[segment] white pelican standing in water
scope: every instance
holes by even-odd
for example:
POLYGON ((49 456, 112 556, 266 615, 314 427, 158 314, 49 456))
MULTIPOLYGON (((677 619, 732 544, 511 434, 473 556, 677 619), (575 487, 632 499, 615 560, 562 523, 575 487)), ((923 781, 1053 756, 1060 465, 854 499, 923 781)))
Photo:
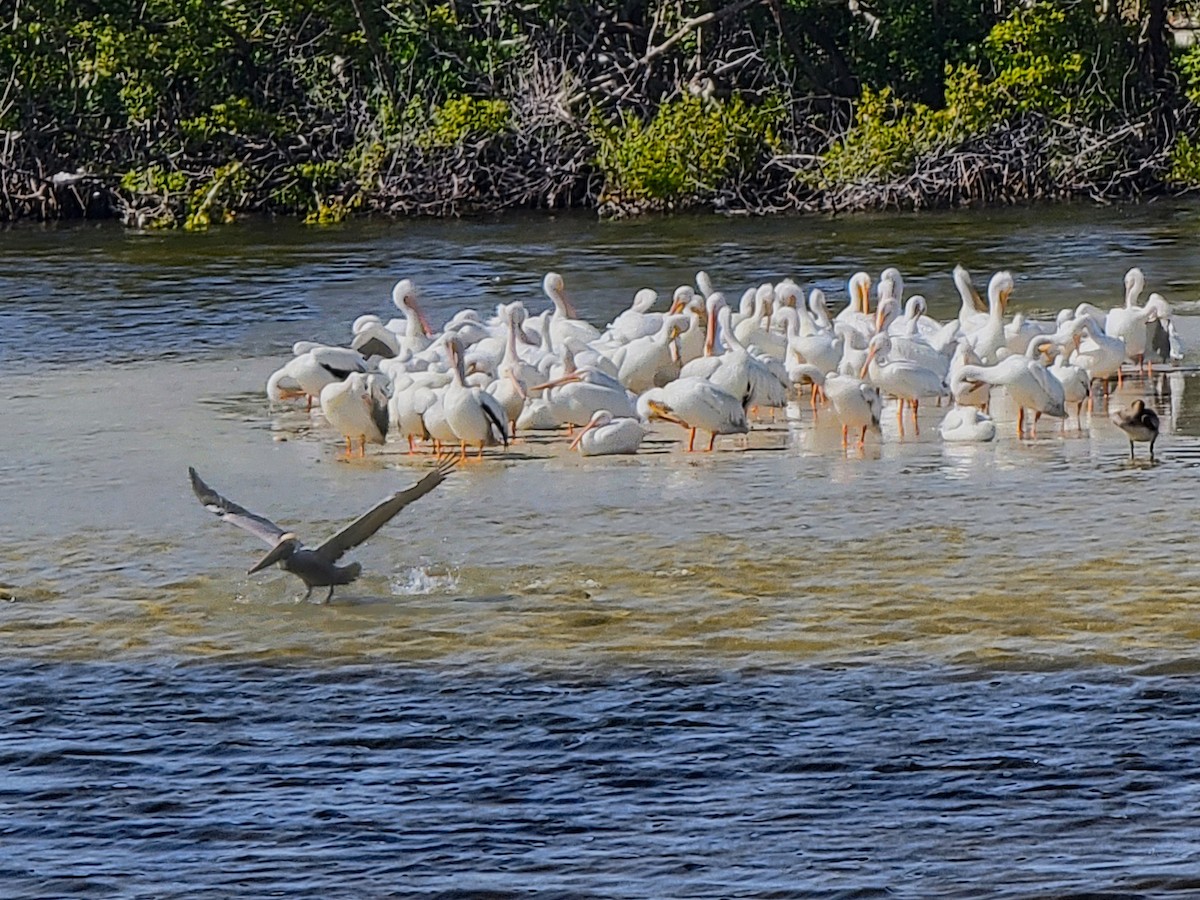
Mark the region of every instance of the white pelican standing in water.
POLYGON ((842 447, 848 447, 850 429, 859 430, 858 449, 863 449, 868 428, 879 428, 882 406, 882 399, 878 388, 850 374, 830 373, 825 378, 823 389, 842 425, 842 447))
POLYGON ((578 448, 582 456, 633 454, 637 452, 646 433, 646 429, 640 420, 630 417, 614 417, 609 410, 598 410, 570 445, 569 449, 578 448))
MULTIPOLYGON (((960 367, 953 376, 952 394, 965 389, 962 383, 975 384, 982 382, 1005 388, 1011 400, 1017 407, 1018 440, 1024 438, 1025 409, 1031 409, 1035 412, 1032 433, 1036 437, 1036 421, 1043 414, 1058 418, 1066 418, 1063 385, 1049 373, 1042 364, 1026 355, 1007 357, 994 366, 980 366, 968 365, 960 367)), ((1035 340, 1030 343, 1029 354, 1038 353, 1035 340)))
POLYGON ((452 367, 452 380, 443 393, 442 400, 446 422, 460 444, 461 459, 466 459, 466 449, 468 444, 477 446, 479 459, 483 457, 483 447, 498 444, 508 445, 506 415, 505 410, 494 397, 481 388, 467 386, 465 379, 462 345, 457 338, 450 338, 446 345, 452 367))
POLYGON ((897 398, 897 422, 900 435, 904 435, 903 416, 905 402, 911 406, 914 431, 919 434, 918 412, 920 399, 924 397, 941 398, 949 393, 942 375, 930 369, 908 360, 893 360, 888 357, 892 342, 886 333, 879 333, 872 338, 869 345, 867 359, 859 374, 860 379, 868 377, 884 393, 897 398))
POLYGON ((665 386, 648 390, 638 398, 637 411, 639 418, 648 421, 657 418, 677 424, 690 430, 687 452, 693 452, 697 429, 710 433, 708 451, 712 451, 718 434, 746 434, 749 430, 745 410, 740 399, 734 397, 703 377, 691 376, 678 379, 665 386))
POLYGON ((330 425, 342 435, 346 443, 346 457, 351 456, 354 437, 359 439, 359 457, 365 456, 365 445, 368 441, 374 444, 384 445, 389 428, 388 399, 379 380, 384 377, 379 375, 366 375, 357 372, 351 374, 345 381, 329 384, 320 392, 320 403, 322 411, 330 425))

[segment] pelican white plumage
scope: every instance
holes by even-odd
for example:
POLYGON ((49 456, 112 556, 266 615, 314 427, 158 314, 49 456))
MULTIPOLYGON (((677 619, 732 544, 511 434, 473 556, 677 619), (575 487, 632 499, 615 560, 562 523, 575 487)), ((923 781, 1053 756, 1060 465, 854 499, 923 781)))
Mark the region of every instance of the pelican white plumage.
POLYGON ((960 307, 958 315, 958 319, 960 326, 964 332, 976 330, 985 323, 989 311, 988 306, 983 300, 973 285, 969 271, 961 265, 957 265, 953 271, 953 280, 960 297, 960 307))
POLYGON ((354 372, 367 373, 366 360, 356 351, 350 349, 303 342, 293 348, 300 352, 268 378, 266 390, 268 399, 274 402, 291 398, 306 397, 309 410, 326 385, 343 381, 354 372))
POLYGON ((1056 357, 1055 362, 1048 369, 1049 373, 1063 385, 1064 403, 1076 405, 1077 427, 1082 430, 1081 415, 1083 403, 1090 397, 1090 379, 1085 369, 1080 366, 1069 364, 1067 350, 1060 350, 1056 357))
POLYGON ((918 412, 920 399, 930 397, 939 398, 949 394, 942 374, 910 360, 894 359, 890 357, 891 341, 887 333, 879 333, 872 338, 868 347, 868 356, 859 374, 860 379, 866 377, 885 394, 896 397, 898 402, 897 415, 898 431, 904 435, 903 414, 905 402, 909 404, 912 410, 914 431, 919 434, 918 412))
POLYGON ((988 315, 982 325, 970 331, 965 331, 965 335, 975 353, 980 357, 984 365, 989 365, 998 361, 1000 350, 1006 347, 1007 339, 1004 328, 1004 314, 1008 299, 1013 290, 1013 279, 1010 273, 1003 271, 995 273, 989 281, 988 292, 988 315))
POLYGON ((642 420, 662 419, 689 429, 688 453, 693 450, 697 429, 711 434, 708 449, 712 451, 717 435, 748 433, 749 427, 742 402, 703 377, 682 377, 665 386, 648 390, 637 399, 637 414, 642 420))
POLYGON ((555 344, 560 346, 569 338, 574 338, 584 343, 590 343, 600 338, 600 332, 593 326, 580 318, 568 297, 562 275, 551 271, 543 278, 543 291, 553 305, 553 312, 550 318, 549 330, 555 344))
POLYGON ((838 313, 835 320, 851 326, 869 340, 875 332, 875 319, 871 316, 869 306, 869 296, 871 281, 868 273, 861 271, 854 274, 848 282, 849 305, 838 313))
POLYGON ((852 375, 836 373, 826 375, 823 388, 832 405, 835 415, 842 424, 842 447, 847 448, 849 440, 849 431, 853 429, 859 432, 858 448, 863 449, 868 428, 879 428, 882 408, 882 399, 878 388, 852 375))
MULTIPOLYGON (((707 378, 726 393, 740 399, 747 408, 764 407, 774 409, 787 407, 789 385, 786 374, 774 371, 772 366, 750 353, 737 337, 731 325, 731 311, 718 292, 709 297, 710 328, 714 312, 720 341, 726 345, 724 352, 697 360, 680 370, 680 376, 693 375, 707 378)), ((713 349, 717 342, 714 337, 713 349)))
POLYGON ((656 386, 661 386, 679 376, 680 368, 678 348, 675 340, 692 327, 694 320, 691 315, 673 314, 661 317, 659 330, 653 335, 638 338, 618 348, 611 358, 616 367, 618 380, 628 389, 637 394, 656 386))
POLYGON ((1118 378, 1118 387, 1122 382, 1121 367, 1126 355, 1125 345, 1123 339, 1108 336, 1093 316, 1085 315, 1077 315, 1073 329, 1084 335, 1077 348, 1070 358, 1070 362, 1087 370, 1090 379, 1101 381, 1106 399, 1109 393, 1108 379, 1114 376, 1118 378))
POLYGON ((378 315, 369 314, 358 317, 352 325, 352 335, 351 348, 367 358, 376 357, 387 359, 396 357, 400 352, 400 343, 397 335, 386 328, 378 315))
POLYGON ((597 411, 606 409, 619 417, 637 417, 636 398, 619 382, 594 367, 579 367, 572 370, 551 381, 534 385, 529 389, 533 392, 543 392, 543 399, 547 402, 556 427, 560 425, 577 426, 586 425, 597 411))
POLYGON ((939 433, 946 442, 990 442, 996 437, 996 427, 994 421, 974 406, 961 407, 956 405, 949 410, 939 425, 939 433))
POLYGON ((1139 267, 1132 267, 1126 273, 1124 279, 1124 305, 1109 310, 1104 321, 1104 328, 1107 335, 1120 339, 1124 342, 1127 358, 1136 362, 1141 370, 1146 348, 1146 322, 1150 315, 1143 307, 1139 306, 1137 302, 1145 286, 1144 272, 1139 267))
POLYGON ((948 378, 954 402, 960 406, 971 406, 986 411, 990 401, 990 385, 985 380, 973 383, 955 380, 954 376, 958 370, 967 365, 982 366, 982 361, 964 338, 959 338, 948 372, 948 378))
POLYGON ((588 422, 570 445, 569 449, 578 448, 582 456, 636 454, 646 434, 646 426, 637 417, 615 417, 611 411, 602 409, 596 411, 588 422))
POLYGON ((507 448, 507 428, 504 409, 491 395, 481 388, 467 386, 465 379, 462 344, 455 338, 450 338, 446 344, 452 367, 452 379, 442 396, 446 422, 460 444, 461 458, 465 459, 467 444, 478 446, 478 456, 482 457, 484 447, 502 443, 507 448))
POLYGON ((347 458, 352 454, 353 438, 359 439, 359 456, 365 456, 365 443, 384 444, 389 428, 388 401, 382 387, 381 376, 354 372, 344 380, 326 385, 320 393, 320 405, 325 418, 345 440, 347 458))
MULTIPOLYGON (((843 338, 834 332, 832 328, 821 328, 810 311, 798 305, 794 317, 787 317, 788 337, 788 355, 801 362, 813 365, 823 373, 836 371, 843 354, 843 338)), ((809 307, 814 305, 813 295, 820 294, 819 302, 823 307, 824 301, 823 293, 814 288, 809 297, 809 307)))
POLYGON ((392 287, 392 303, 403 315, 404 319, 394 318, 386 322, 386 328, 398 335, 400 350, 410 353, 418 353, 427 348, 433 335, 433 331, 418 303, 416 287, 410 279, 401 279, 392 287))
POLYGON ((653 335, 661 328, 663 314, 649 312, 658 298, 657 292, 649 288, 642 288, 636 292, 629 308, 621 312, 607 327, 602 335, 602 339, 606 338, 618 344, 623 344, 638 338, 653 335))
MULTIPOLYGON (((986 382, 991 385, 1004 387, 1013 404, 1017 406, 1017 429, 1018 439, 1024 438, 1025 409, 1034 410, 1033 433, 1036 437, 1036 421, 1043 414, 1062 419, 1066 416, 1063 387, 1040 362, 1025 355, 1007 357, 993 366, 981 366, 967 365, 960 367, 953 376, 952 392, 956 394, 963 389, 962 382, 969 383, 986 382)), ((1036 351, 1031 341, 1030 353, 1036 351)))

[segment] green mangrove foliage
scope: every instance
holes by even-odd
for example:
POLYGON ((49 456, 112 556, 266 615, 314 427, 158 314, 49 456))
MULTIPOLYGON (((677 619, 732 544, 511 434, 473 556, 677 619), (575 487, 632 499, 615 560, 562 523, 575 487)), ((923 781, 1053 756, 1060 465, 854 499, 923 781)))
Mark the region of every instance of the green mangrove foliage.
POLYGON ((1066 9, 1045 3, 1014 11, 1008 19, 995 25, 982 41, 982 61, 946 67, 945 104, 936 109, 920 102, 904 103, 888 88, 877 91, 864 87, 851 127, 826 153, 819 171, 811 177, 821 189, 834 189, 847 184, 894 179, 909 173, 919 158, 942 152, 1029 116, 1089 121, 1110 111, 1113 96, 1121 97, 1121 80, 1136 68, 1135 48, 1130 27, 1116 20, 1100 21, 1081 4, 1066 9))
POLYGON ((662 104, 647 122, 630 114, 613 125, 599 120, 594 127, 597 163, 604 177, 604 191, 600 202, 620 206, 643 205, 660 210, 698 203, 717 195, 723 187, 747 180, 754 167, 763 165, 781 149, 777 131, 784 112, 784 105, 776 100, 755 106, 736 96, 727 101, 707 101, 691 95, 662 104))
POLYGON ((585 206, 614 214, 699 207, 746 211, 1027 199, 1033 195, 1127 195, 1200 186, 1200 51, 1169 53, 1164 0, 1095 5, 1074 0, 870 0, 527 0, 521 3, 404 0, 20 0, 0 15, 0 218, 109 215, 143 227, 206 228, 250 213, 292 216, 318 225, 358 214, 450 214, 511 208, 585 206), (951 167, 971 190, 941 191, 951 167), (1002 172, 975 178, 1004 152, 1002 172), (906 194, 860 190, 906 183, 906 194))

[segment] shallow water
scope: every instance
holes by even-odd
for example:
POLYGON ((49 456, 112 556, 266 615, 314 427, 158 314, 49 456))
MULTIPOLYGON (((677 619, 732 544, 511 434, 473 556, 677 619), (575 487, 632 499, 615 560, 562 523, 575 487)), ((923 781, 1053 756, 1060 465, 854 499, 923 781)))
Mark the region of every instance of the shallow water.
POLYGON ((1200 383, 1184 372, 1126 383, 1112 403, 1145 396, 1164 418, 1157 464, 1128 460, 1128 445, 1101 410, 1018 443, 1007 409, 994 445, 943 445, 935 409, 923 411, 921 435, 897 436, 893 416, 863 454, 842 452, 837 425, 802 406, 709 454, 685 455, 668 425, 633 459, 579 459, 544 434, 458 472, 354 553, 366 574, 328 605, 302 601, 298 582, 280 571, 245 576, 261 547, 202 511, 185 482, 190 463, 220 491, 316 540, 429 466, 392 445, 346 463, 318 413, 267 408, 262 385, 296 339, 344 340, 355 314, 387 311, 390 283, 407 274, 423 286, 432 320, 522 296, 538 310, 540 273, 558 267, 583 314, 602 325, 644 284, 666 293, 704 266, 729 293, 786 273, 842 299, 849 273, 897 264, 938 316, 954 309, 948 270, 962 260, 981 280, 1000 265, 1015 273, 1014 308, 1040 312, 1084 301, 1115 306, 1125 268, 1138 263, 1174 307, 1194 362, 1200 352, 1200 207, 1166 206, 855 218, 600 224, 583 219, 357 225, 332 231, 253 225, 200 235, 134 234, 108 228, 18 229, 0 234, 0 354, 5 401, 0 441, 0 751, 3 756, 0 892, 7 896, 445 895, 628 896, 1069 896, 1098 890, 1131 897, 1195 895, 1199 595, 1191 562, 1200 457, 1200 383))

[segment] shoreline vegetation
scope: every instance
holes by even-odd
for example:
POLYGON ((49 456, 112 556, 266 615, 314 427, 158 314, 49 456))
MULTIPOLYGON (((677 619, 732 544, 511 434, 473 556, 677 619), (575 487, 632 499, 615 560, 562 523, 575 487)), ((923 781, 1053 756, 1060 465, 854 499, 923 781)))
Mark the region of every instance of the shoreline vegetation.
POLYGON ((1082 199, 1104 202, 1178 194, 1200 189, 1200 5, 1150 0, 938 0, 665 0, 661 2, 448 0, 15 0, 0 23, 0 88, 0 219, 118 218, 131 226, 200 229, 248 215, 290 216, 318 225, 357 216, 459 216, 513 209, 590 209, 607 218, 693 209, 739 214, 924 209, 1082 199))

